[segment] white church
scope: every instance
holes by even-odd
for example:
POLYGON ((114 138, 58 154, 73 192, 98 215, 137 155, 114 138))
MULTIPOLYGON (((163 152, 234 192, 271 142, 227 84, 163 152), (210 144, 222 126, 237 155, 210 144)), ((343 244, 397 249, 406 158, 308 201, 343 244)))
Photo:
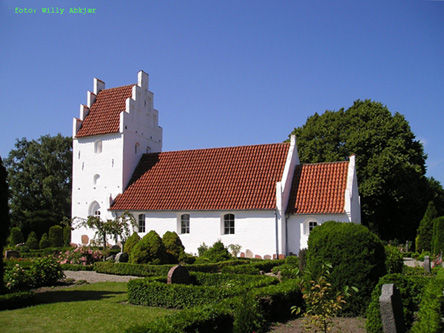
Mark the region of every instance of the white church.
MULTIPOLYGON (((148 74, 139 71, 137 84, 107 89, 104 82, 95 78, 93 92, 87 92, 87 105, 80 105, 80 117, 73 120, 73 153, 72 218, 85 218, 98 215, 103 219, 112 219, 126 211, 132 212, 138 225, 134 230, 142 237, 151 230, 155 230, 161 237, 167 231, 174 231, 179 235, 187 253, 197 254, 197 248, 203 243, 210 245, 220 239, 225 245, 234 244, 241 245, 241 256, 269 259, 294 254, 307 247, 308 235, 313 228, 329 220, 344 222, 360 223, 360 206, 354 154, 347 161, 312 164, 300 164, 295 136, 287 143, 162 152, 162 128, 158 125, 159 113, 153 106, 153 93, 148 90, 148 74)), ((95 230, 79 228, 72 232, 72 243, 88 245, 93 239, 95 230)))

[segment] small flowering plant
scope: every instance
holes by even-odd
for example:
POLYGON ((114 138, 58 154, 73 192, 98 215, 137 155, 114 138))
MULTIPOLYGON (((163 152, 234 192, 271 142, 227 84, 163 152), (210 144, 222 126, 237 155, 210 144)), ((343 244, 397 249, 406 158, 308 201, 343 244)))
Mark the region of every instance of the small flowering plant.
POLYGON ((433 259, 432 263, 432 267, 434 267, 441 266, 443 261, 442 256, 442 254, 439 255, 438 255, 433 259))
POLYGON ((103 253, 99 249, 95 249, 90 247, 83 246, 74 249, 63 252, 59 252, 56 258, 59 264, 68 264, 87 265, 91 265, 95 262, 103 260, 103 253))

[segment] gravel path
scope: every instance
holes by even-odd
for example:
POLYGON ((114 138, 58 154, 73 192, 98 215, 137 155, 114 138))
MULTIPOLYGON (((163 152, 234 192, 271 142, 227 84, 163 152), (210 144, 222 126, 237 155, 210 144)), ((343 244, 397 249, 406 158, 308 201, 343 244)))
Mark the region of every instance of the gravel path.
POLYGON ((75 281, 84 280, 89 283, 102 282, 127 282, 132 279, 141 278, 134 276, 112 275, 100 273, 93 271, 64 271, 66 278, 77 280, 75 281))

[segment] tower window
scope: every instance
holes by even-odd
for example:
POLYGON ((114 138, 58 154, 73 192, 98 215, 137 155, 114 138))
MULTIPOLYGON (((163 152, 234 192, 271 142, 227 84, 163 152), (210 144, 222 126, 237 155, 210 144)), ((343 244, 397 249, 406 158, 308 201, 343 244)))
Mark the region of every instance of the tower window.
POLYGON ((102 152, 102 140, 97 140, 94 145, 94 151, 97 155, 98 154, 102 152))
POLYGON ((94 185, 98 185, 99 183, 100 177, 101 176, 97 174, 95 175, 94 175, 93 179, 93 183, 94 185))
POLYGON ((135 146, 135 154, 137 154, 139 149, 139 143, 136 143, 135 146))

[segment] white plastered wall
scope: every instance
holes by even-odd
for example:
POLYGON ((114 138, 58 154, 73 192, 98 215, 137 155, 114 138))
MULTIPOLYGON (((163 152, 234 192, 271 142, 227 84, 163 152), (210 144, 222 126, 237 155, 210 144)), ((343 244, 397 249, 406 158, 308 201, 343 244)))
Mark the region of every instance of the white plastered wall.
POLYGON ((204 243, 211 247, 216 241, 221 240, 225 246, 232 244, 238 244, 242 246, 241 252, 251 251, 253 256, 258 255, 262 257, 275 254, 275 218, 274 211, 183 211, 155 212, 131 211, 137 221, 139 214, 146 214, 146 233, 138 233, 142 237, 150 231, 155 230, 162 237, 165 232, 170 231, 175 231, 179 235, 187 253, 197 254, 198 247, 204 243), (235 234, 223 234, 223 215, 230 213, 235 215, 235 234), (183 214, 190 214, 190 234, 180 234, 180 216, 183 214))

